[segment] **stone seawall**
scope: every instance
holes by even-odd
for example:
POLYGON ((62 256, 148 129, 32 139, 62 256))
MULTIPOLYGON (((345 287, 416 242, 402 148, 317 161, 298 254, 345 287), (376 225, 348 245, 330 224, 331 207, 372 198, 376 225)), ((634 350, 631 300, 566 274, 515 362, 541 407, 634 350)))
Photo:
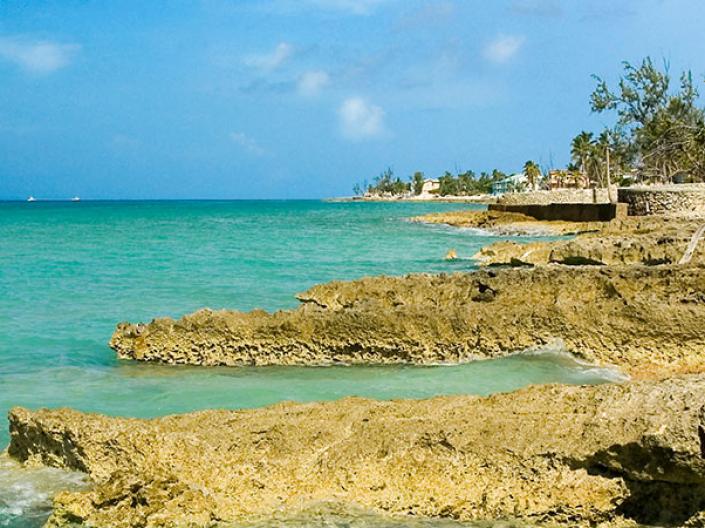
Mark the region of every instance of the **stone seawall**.
POLYGON ((537 205, 560 204, 593 203, 609 203, 610 201, 607 189, 556 189, 522 193, 508 193, 499 198, 497 203, 508 205, 537 205))
POLYGON ((621 188, 618 191, 618 201, 628 204, 628 214, 633 216, 664 214, 694 214, 705 215, 705 183, 704 184, 677 185, 621 188))
POLYGON ((603 222, 610 221, 616 218, 625 218, 627 214, 627 208, 625 204, 596 203, 561 203, 539 204, 498 204, 488 204, 488 210, 492 211, 518 213, 543 221, 594 222, 603 222))

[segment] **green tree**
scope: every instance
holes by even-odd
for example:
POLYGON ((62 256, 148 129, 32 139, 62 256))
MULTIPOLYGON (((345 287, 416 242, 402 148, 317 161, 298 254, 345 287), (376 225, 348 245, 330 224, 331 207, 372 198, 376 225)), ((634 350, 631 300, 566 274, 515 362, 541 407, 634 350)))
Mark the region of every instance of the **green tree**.
POLYGON ((502 171, 497 169, 493 169, 492 174, 492 180, 495 181, 499 181, 507 178, 508 175, 502 171))
POLYGON ((592 132, 582 131, 571 141, 571 160, 579 167, 580 172, 584 175, 586 175, 588 159, 592 152, 594 142, 592 132))
POLYGON ((442 196, 450 196, 458 195, 459 191, 458 186, 458 181, 450 172, 446 171, 439 179, 439 194, 442 196))
POLYGON ((423 188, 424 180, 425 180, 424 173, 418 171, 413 174, 411 181, 414 194, 417 195, 421 194, 423 188))
POLYGON ((699 95, 689 71, 682 73, 678 89, 671 91, 671 78, 666 64, 661 72, 647 56, 638 67, 625 61, 623 74, 619 81, 617 90, 612 91, 605 81, 595 76, 597 85, 591 97, 591 107, 594 112, 616 111, 618 118, 617 126, 624 129, 635 161, 641 165, 648 177, 659 180, 671 180, 674 175, 681 172, 687 172, 699 180, 705 179, 705 112, 696 105, 699 95))
POLYGON ((458 193, 461 195, 471 195, 477 193, 477 183, 474 172, 471 170, 466 171, 466 172, 459 174, 457 180, 458 193))
POLYGON ((538 181, 540 180, 542 176, 541 171, 538 165, 534 161, 530 160, 524 164, 523 171, 527 178, 529 185, 530 189, 536 190, 538 181))
POLYGON ((368 186, 368 192, 377 195, 389 195, 396 196, 405 194, 410 191, 410 184, 402 181, 399 177, 395 177, 392 168, 388 168, 376 177, 373 184, 368 186))

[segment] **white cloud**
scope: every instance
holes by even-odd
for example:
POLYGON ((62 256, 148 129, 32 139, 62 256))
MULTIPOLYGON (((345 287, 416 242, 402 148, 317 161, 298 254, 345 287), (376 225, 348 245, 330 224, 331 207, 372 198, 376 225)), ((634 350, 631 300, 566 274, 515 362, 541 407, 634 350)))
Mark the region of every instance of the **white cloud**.
POLYGON ((340 124, 343 135, 349 139, 356 140, 379 137, 385 134, 386 130, 384 123, 384 110, 380 107, 369 103, 361 97, 353 97, 345 100, 340 107, 338 112, 340 120, 340 124))
POLYGON ((244 59, 246 65, 265 71, 270 71, 278 68, 294 55, 294 46, 286 42, 281 42, 271 51, 267 53, 257 54, 250 55, 244 59))
POLYGON ((391 2, 393 0, 273 0, 268 6, 276 12, 288 12, 299 11, 309 9, 317 9, 327 11, 335 11, 355 15, 371 15, 377 7, 383 4, 391 2))
POLYGON ((18 65, 28 72, 39 74, 47 74, 63 68, 69 64, 74 54, 79 50, 80 46, 73 44, 62 44, 49 41, 29 40, 17 37, 0 37, 0 57, 18 65))
POLYGON ((305 72, 299 79, 297 85, 298 93, 304 96, 311 97, 318 95, 330 82, 330 76, 325 71, 316 70, 305 72))
POLYGON ((506 62, 516 55, 524 43, 524 38, 519 36, 504 35, 500 35, 495 39, 486 45, 484 52, 484 57, 491 62, 500 63, 506 62))
POLYGON ((321 8, 325 9, 345 11, 359 15, 365 15, 369 14, 379 5, 385 2, 385 0, 308 0, 309 3, 321 8))
POLYGON ((260 146, 255 140, 249 137, 243 132, 232 132, 229 136, 232 141, 248 152, 257 156, 262 156, 266 154, 265 149, 260 146))

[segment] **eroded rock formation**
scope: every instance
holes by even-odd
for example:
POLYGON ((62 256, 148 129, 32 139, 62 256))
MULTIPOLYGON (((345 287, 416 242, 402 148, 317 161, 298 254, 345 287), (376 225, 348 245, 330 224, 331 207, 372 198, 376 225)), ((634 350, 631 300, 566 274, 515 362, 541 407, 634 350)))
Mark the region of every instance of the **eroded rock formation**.
POLYGON ((580 267, 550 266, 532 269, 502 269, 450 275, 412 275, 405 277, 380 277, 319 285, 298 296, 302 303, 299 309, 272 313, 202 310, 177 320, 162 318, 147 324, 120 323, 110 342, 120 358, 176 364, 213 365, 303 365, 336 363, 363 364, 403 363, 428 364, 498 357, 561 339, 567 350, 590 362, 620 366, 634 376, 661 375, 676 372, 699 372, 705 370, 705 267, 580 267))
POLYGON ((327 403, 301 404, 286 403, 251 411, 208 411, 149 420, 114 418, 62 409, 33 412, 18 408, 10 411, 11 455, 19 460, 87 471, 96 486, 91 491, 62 493, 55 498, 50 526, 77 524, 120 527, 203 526, 268 518, 275 511, 296 512, 321 502, 333 502, 383 514, 437 517, 465 520, 517 518, 532 522, 570 525, 630 525, 634 522, 674 526, 684 523, 705 508, 705 377, 688 377, 663 381, 594 386, 538 386, 485 398, 463 396, 381 402, 353 398, 327 403))
POLYGON ((465 210, 433 213, 411 218, 412 222, 435 224, 442 224, 456 227, 481 229, 497 235, 508 236, 518 235, 541 236, 570 235, 579 233, 599 231, 605 227, 606 222, 578 222, 556 221, 540 221, 528 216, 519 213, 492 211, 465 210))
MULTIPOLYGON (((541 265, 551 263, 574 265, 590 264, 595 265, 627 265, 642 264, 646 265, 675 264, 679 262, 687 248, 692 236, 705 221, 705 218, 690 218, 646 217, 648 218, 630 218, 626 220, 607 223, 599 232, 580 234, 573 239, 548 242, 533 242, 525 244, 514 241, 498 241, 483 248, 473 257, 484 265, 541 265)), ((701 243, 696 248, 691 261, 695 263, 705 263, 705 244, 701 243)))

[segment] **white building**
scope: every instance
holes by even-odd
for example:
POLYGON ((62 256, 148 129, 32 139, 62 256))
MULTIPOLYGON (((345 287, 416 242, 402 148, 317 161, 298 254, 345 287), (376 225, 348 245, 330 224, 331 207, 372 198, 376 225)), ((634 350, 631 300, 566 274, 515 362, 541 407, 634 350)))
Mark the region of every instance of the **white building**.
POLYGON ((422 186, 420 196, 428 196, 433 194, 440 189, 440 181, 437 179, 425 179, 422 186))
POLYGON ((498 195, 510 192, 518 192, 528 190, 528 177, 523 173, 516 173, 506 178, 493 183, 492 186, 492 195, 498 195))

